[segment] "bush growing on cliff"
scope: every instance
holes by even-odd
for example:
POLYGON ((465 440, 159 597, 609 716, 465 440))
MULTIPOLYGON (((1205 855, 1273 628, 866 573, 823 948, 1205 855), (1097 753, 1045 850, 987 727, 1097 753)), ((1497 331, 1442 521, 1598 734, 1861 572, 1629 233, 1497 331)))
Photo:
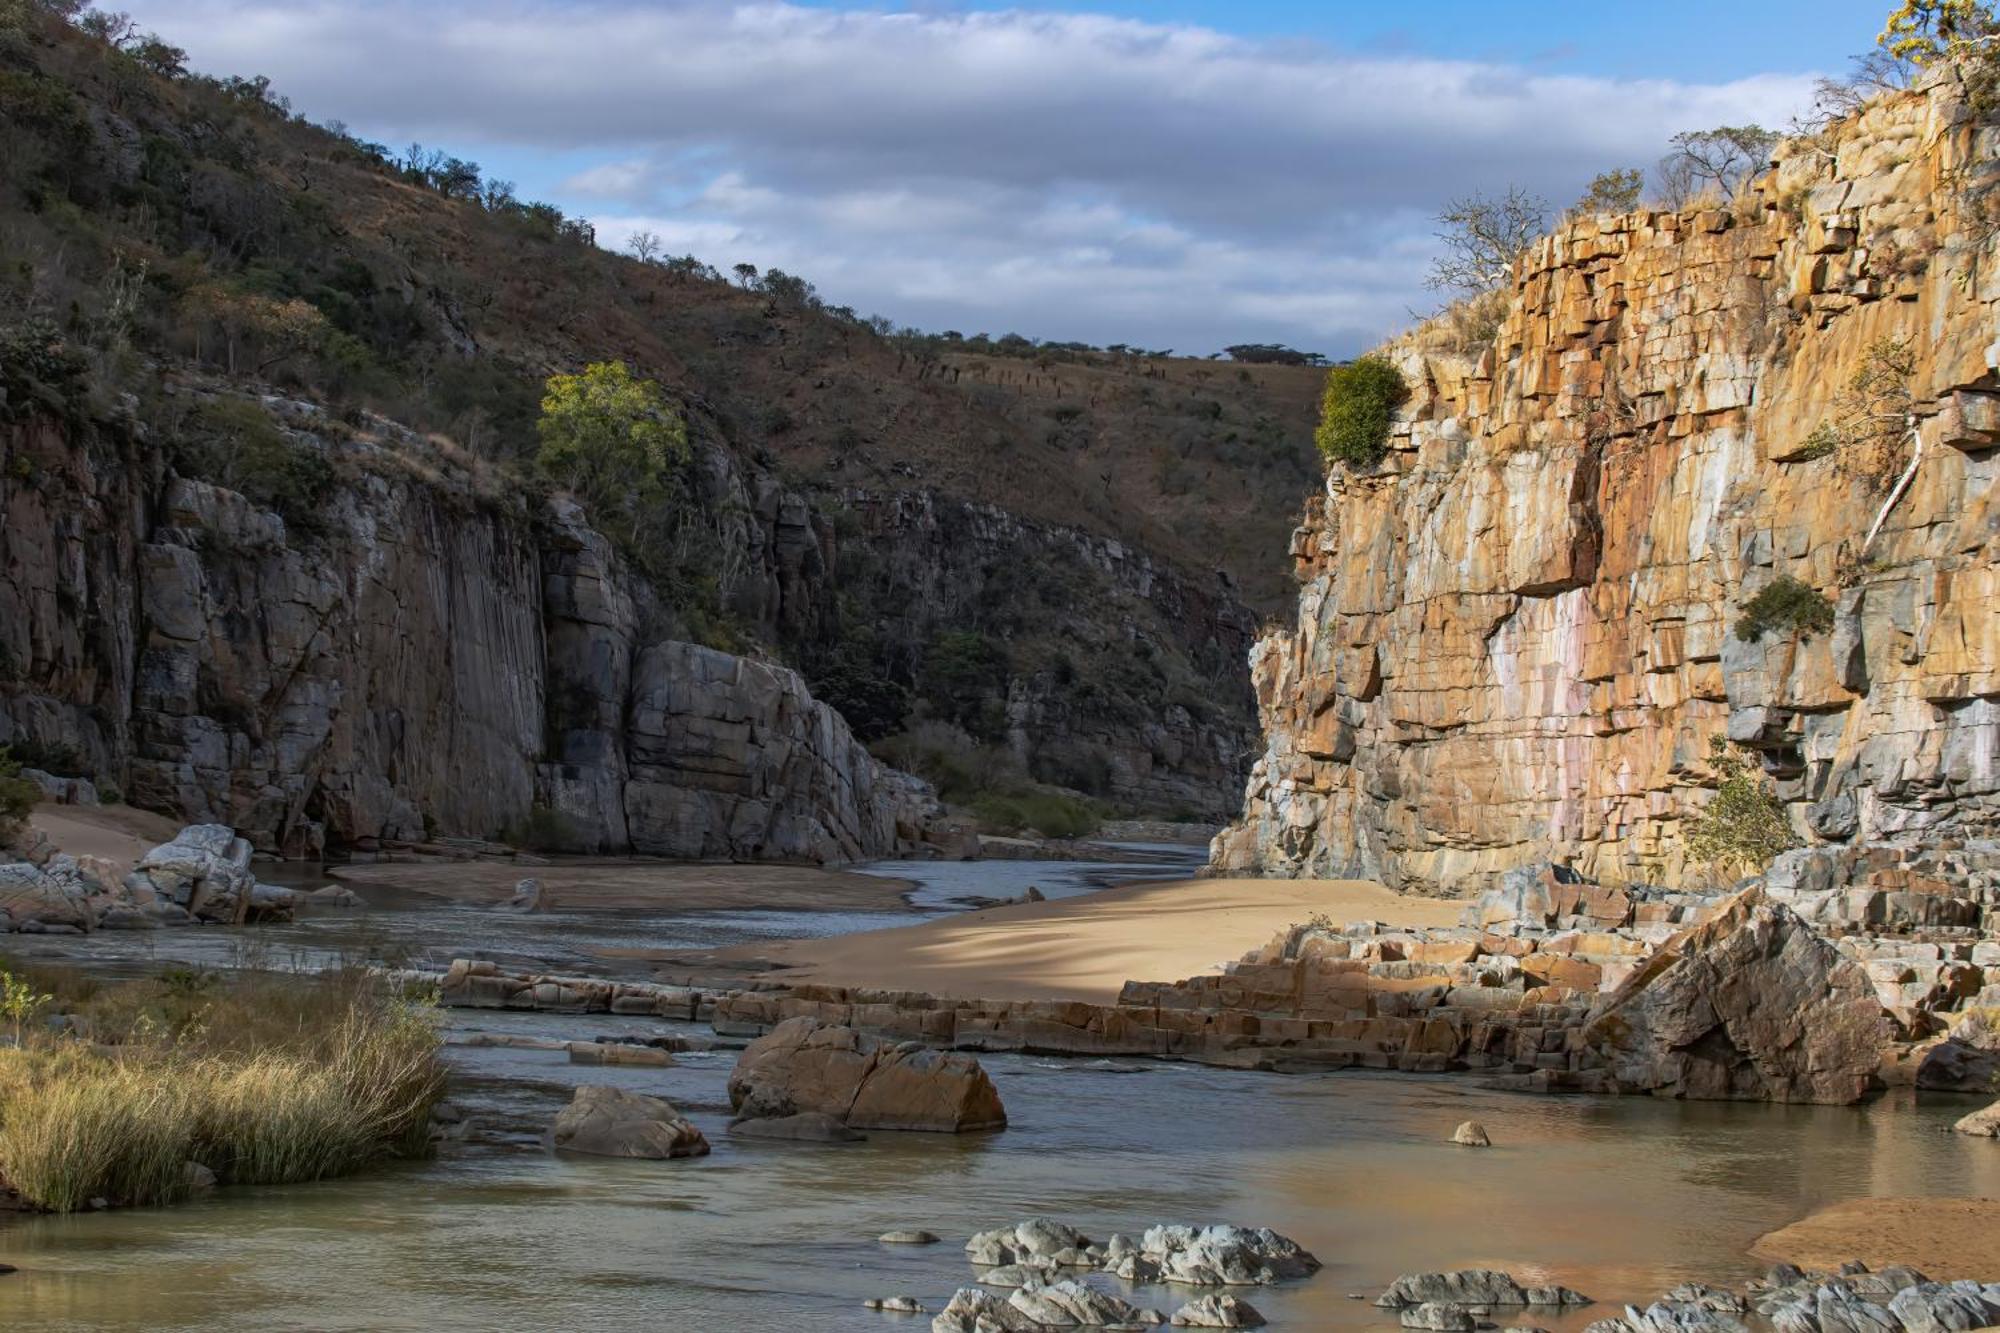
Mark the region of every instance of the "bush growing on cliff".
POLYGON ((22 765, 19 760, 13 758, 6 747, 0 747, 0 846, 8 843, 20 830, 34 806, 41 798, 41 790, 34 781, 19 776, 22 765))
POLYGON ((589 363, 580 373, 548 377, 538 425, 540 444, 536 462, 552 479, 576 492, 598 521, 617 518, 627 541, 636 535, 644 506, 658 499, 670 467, 688 458, 687 428, 656 382, 636 377, 623 361, 589 363))
POLYGON ((1410 390, 1401 372, 1387 358, 1370 355, 1329 370, 1323 396, 1321 418, 1315 434, 1315 443, 1327 462, 1339 462, 1355 468, 1371 467, 1379 462, 1385 450, 1396 410, 1408 399, 1410 390))
POLYGON ((1711 765, 1720 780, 1714 796, 1694 818, 1685 841, 1691 859, 1729 873, 1755 873, 1765 868, 1778 854, 1801 844, 1787 819, 1783 805, 1742 758, 1729 752, 1722 737, 1711 738, 1711 765))
POLYGON ((238 492, 255 503, 278 513, 294 528, 311 531, 319 526, 319 509, 336 481, 332 465, 318 449, 297 441, 280 430, 260 405, 247 399, 215 398, 201 404, 174 442, 175 467, 184 474, 238 492))
POLYGON ((1743 608, 1744 613, 1735 628, 1735 634, 1741 641, 1754 642, 1774 629, 1807 637, 1832 630, 1835 618, 1834 607, 1826 598, 1810 586, 1791 576, 1781 576, 1758 592, 1743 608))

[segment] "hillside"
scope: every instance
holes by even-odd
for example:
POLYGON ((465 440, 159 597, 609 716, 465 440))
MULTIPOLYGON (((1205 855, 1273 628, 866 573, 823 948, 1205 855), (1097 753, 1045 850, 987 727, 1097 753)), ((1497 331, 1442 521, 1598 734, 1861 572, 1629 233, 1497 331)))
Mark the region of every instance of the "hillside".
MULTIPOLYGON (((210 483, 283 520, 277 539, 303 569, 371 558, 373 536, 343 526, 382 509, 382 485, 434 490, 391 507, 483 512, 522 540, 531 567, 570 541, 531 462, 542 379, 614 358, 660 382, 685 415, 694 451, 665 506, 606 556, 643 611, 632 642, 685 640, 794 666, 863 738, 977 791, 995 765, 1135 811, 1215 814, 1232 806, 1255 726, 1243 663, 1255 616, 1281 607, 1289 582, 1277 553, 1317 472, 1310 443, 1317 371, 1061 349, 986 350, 880 331, 783 274, 733 284, 693 260, 643 262, 596 249, 585 225, 452 170, 449 158, 413 164, 295 117, 261 80, 191 78, 160 44, 89 37, 31 5, 0 16, 0 394, 0 510, 9 513, 6 616, 0 619, 0 740, 80 751, 79 765, 123 786, 144 750, 130 692, 155 623, 131 551, 159 544, 187 482, 210 483), (134 619, 113 633, 92 560, 133 581, 134 619)), ((272 646, 271 606, 250 599, 195 662, 186 702, 222 739, 224 776, 136 785, 147 799, 230 820, 273 798, 228 752, 272 744, 255 720, 228 717, 234 637, 272 646)), ((559 699, 506 726, 523 763, 568 764, 582 727, 559 699)), ((396 807, 447 832, 490 834, 444 800, 407 794, 396 807)), ((293 818, 317 800, 298 756, 280 787, 293 818)), ((329 736, 376 706, 353 679, 329 736)), ((549 787, 509 780, 514 817, 549 787)), ((209 568, 205 587, 247 576, 209 568)))
POLYGON ((1215 845, 1221 865, 1285 875, 1357 875, 1413 888, 1472 891, 1521 862, 1548 856, 1609 879, 1694 884, 1730 871, 1694 839, 1733 762, 1745 763, 1777 811, 1777 840, 1856 848, 1885 841, 1949 851, 2000 826, 2000 388, 1995 372, 1993 117, 1946 64, 1912 91, 1885 93, 1814 139, 1791 140, 1728 207, 1576 218, 1535 244, 1518 264, 1492 345, 1463 353, 1426 328, 1385 348, 1413 390, 1378 466, 1337 470, 1292 545, 1303 585, 1295 628, 1262 640, 1253 667, 1270 739, 1252 775, 1244 819, 1215 845))

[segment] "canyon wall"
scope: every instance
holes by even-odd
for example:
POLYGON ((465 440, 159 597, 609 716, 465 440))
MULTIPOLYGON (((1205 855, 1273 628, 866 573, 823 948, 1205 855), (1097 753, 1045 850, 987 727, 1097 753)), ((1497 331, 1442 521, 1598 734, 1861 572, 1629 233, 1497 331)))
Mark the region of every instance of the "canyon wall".
MULTIPOLYGON (((568 502, 538 499, 427 455, 425 443, 378 419, 361 431, 330 421, 310 403, 266 400, 288 432, 334 459, 341 481, 303 530, 228 489, 176 476, 143 426, 37 417, 0 434, 0 742, 69 746, 132 803, 194 821, 227 822, 263 848, 299 856, 444 835, 502 836, 545 806, 541 836, 574 849, 701 857, 849 860, 912 848, 936 804, 927 786, 878 762, 789 669, 673 639, 674 621, 568 502)), ((768 564, 753 589, 776 602, 800 579, 798 561, 768 564)), ((757 529, 776 548, 786 533, 757 529)))
POLYGON ((2000 383, 1994 374, 2000 306, 2000 129, 1971 110, 1955 74, 1945 70, 1811 139, 1791 141, 1734 203, 1691 212, 1576 218, 1538 242, 1517 265, 1508 311, 1489 348, 1455 352, 1441 322, 1387 348, 1414 388, 1378 468, 1332 472, 1292 543, 1302 586, 1296 626, 1260 641, 1251 662, 1266 734, 1240 821, 1217 839, 1212 859, 1223 871, 1368 877, 1413 890, 1474 891, 1511 865, 1551 856, 1605 879, 1676 883, 1709 873, 1687 857, 1689 821, 1713 794, 1712 737, 1755 755, 1800 837, 1810 842, 1919 841, 1992 832, 2000 818, 2000 383), (1783 576, 1809 584, 1833 605, 1832 629, 1737 634, 1746 600, 1783 576))

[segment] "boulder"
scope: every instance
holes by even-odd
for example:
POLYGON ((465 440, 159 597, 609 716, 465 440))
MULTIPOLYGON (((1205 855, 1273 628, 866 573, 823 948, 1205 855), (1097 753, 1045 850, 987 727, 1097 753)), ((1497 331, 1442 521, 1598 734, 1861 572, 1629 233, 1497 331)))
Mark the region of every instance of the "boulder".
POLYGON ((205 824, 186 826, 169 842, 152 848, 138 862, 126 883, 128 889, 141 896, 149 892, 161 901, 175 905, 199 920, 240 923, 254 918, 270 920, 288 919, 298 900, 291 891, 257 883, 250 871, 252 845, 227 825, 205 824))
POLYGON ((1266 1322, 1257 1309, 1230 1293, 1212 1293, 1193 1299, 1172 1314, 1170 1321, 1173 1326, 1205 1328, 1261 1328, 1266 1322))
POLYGON ((727 1084, 731 1103, 742 1120, 757 1120, 815 1111, 837 1118, 852 1128, 956 1132, 1005 1128, 1006 1116, 997 1090, 977 1060, 962 1053, 933 1051, 917 1043, 886 1044, 864 1036, 851 1028, 827 1025, 805 1016, 786 1020, 745 1048, 727 1084))
POLYGON ((978 1288, 966 1287, 957 1290, 946 1307, 932 1321, 932 1333, 1042 1333, 1042 1326, 1006 1300, 978 1288))
POLYGON ((1477 1322, 1465 1307, 1445 1302, 1426 1302, 1417 1305, 1404 1307, 1399 1311, 1398 1320, 1402 1328, 1434 1331, 1432 1333, 1472 1333, 1477 1322))
POLYGON ((1463 1146, 1486 1147, 1491 1145, 1491 1140, 1484 1126, 1474 1120, 1460 1123, 1452 1137, 1452 1142, 1463 1146))
POLYGON ((1010 1293, 1007 1302, 1039 1326, 1058 1328, 1136 1324, 1142 1311, 1123 1299, 1074 1280, 1067 1279, 1044 1284, 1026 1285, 1010 1293))
POLYGON ((502 910, 520 913, 534 913, 554 910, 554 896, 547 891, 540 878, 528 877, 518 881, 512 897, 502 906, 502 910))
POLYGON ((1865 970, 1789 908, 1767 901, 1754 886, 1729 900, 1706 922, 1677 934, 1597 1005, 1584 1033, 1606 1062, 1619 1090, 1682 1098, 1848 1104, 1870 1091, 1892 1032, 1865 970))
POLYGON ((927 1309, 914 1297, 904 1294, 869 1299, 864 1302, 864 1308, 885 1312, 915 1314, 928 1313, 927 1309))
POLYGON ((72 858, 56 854, 40 867, 26 861, 0 864, 0 929, 46 933, 53 929, 71 929, 85 933, 97 927, 100 915, 93 900, 100 890, 84 879, 72 858))
POLYGON ((611 1157, 663 1159, 705 1155, 711 1150, 704 1136, 667 1101, 600 1084, 577 1087, 570 1104, 558 1114, 548 1134, 548 1145, 557 1150, 611 1157))
POLYGON ((968 1241, 965 1247, 969 1262, 980 1267, 1008 1265, 1038 1260, 1049 1260, 1052 1266, 1057 1255, 1082 1253, 1092 1248, 1089 1239, 1072 1227, 1046 1218, 1034 1218, 1006 1227, 979 1232, 968 1241))
POLYGON ((940 1239, 937 1235, 926 1230, 916 1229, 893 1229, 878 1236, 878 1243, 906 1245, 926 1245, 938 1243, 940 1239))
POLYGON ((1968 1092, 2000 1091, 2000 1025, 1993 1010, 1973 1008, 1958 1019, 1945 1038, 1926 1050, 1916 1070, 1915 1083, 1919 1089, 1968 1092))

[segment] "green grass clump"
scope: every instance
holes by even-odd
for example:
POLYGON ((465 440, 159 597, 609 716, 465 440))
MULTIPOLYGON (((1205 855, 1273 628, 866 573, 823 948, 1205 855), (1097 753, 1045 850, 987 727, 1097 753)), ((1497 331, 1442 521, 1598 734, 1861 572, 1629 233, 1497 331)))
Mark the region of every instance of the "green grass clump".
POLYGON ((1024 791, 1006 794, 993 794, 976 799, 969 807, 985 831, 1010 835, 1033 831, 1048 837, 1063 838, 1085 837, 1097 831, 1103 819, 1093 804, 1058 792, 1024 791))
POLYGON ((1770 631, 1783 630, 1803 636, 1831 631, 1836 614, 1833 605, 1812 587, 1791 576, 1781 576, 1761 590, 1743 607, 1744 613, 1735 628, 1735 634, 1741 641, 1754 642, 1770 631))
POLYGON ((427 1149, 430 1111, 445 1089, 438 1034, 428 1015, 362 977, 248 980, 229 987, 192 987, 166 979, 102 988, 65 987, 80 1037, 31 1036, 17 1048, 0 1050, 0 1180, 34 1206, 62 1213, 88 1207, 95 1198, 126 1206, 175 1202, 192 1191, 189 1162, 207 1166, 223 1184, 294 1183, 353 1173, 387 1158, 418 1155, 427 1149))
POLYGON ((1401 372, 1385 357, 1366 356, 1328 371, 1315 443, 1328 463, 1339 462, 1357 468, 1372 467, 1382 459, 1396 411, 1408 400, 1410 389, 1401 372))

